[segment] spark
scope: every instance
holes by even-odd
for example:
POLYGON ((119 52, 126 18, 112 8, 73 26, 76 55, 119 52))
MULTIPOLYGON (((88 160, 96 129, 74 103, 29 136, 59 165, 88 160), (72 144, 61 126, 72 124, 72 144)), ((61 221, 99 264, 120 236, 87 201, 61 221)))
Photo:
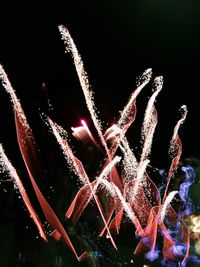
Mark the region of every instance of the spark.
POLYGON ((30 128, 23 110, 19 99, 17 97, 15 91, 12 86, 2 65, 0 65, 0 79, 2 80, 2 84, 4 87, 6 91, 10 96, 11 101, 13 105, 14 110, 17 112, 17 116, 18 116, 20 121, 23 125, 24 126, 24 130, 29 137, 30 138, 32 138, 32 132, 30 128))
POLYGON ((27 208, 30 214, 30 215, 37 227, 40 235, 46 242, 47 240, 47 238, 44 231, 42 227, 42 225, 37 214, 34 209, 26 192, 21 180, 20 179, 15 169, 7 157, 5 153, 1 144, 0 145, 0 167, 4 173, 5 172, 9 174, 9 175, 12 179, 14 183, 16 189, 18 189, 27 208))
MULTIPOLYGON (((90 190, 91 192, 91 196, 93 195, 94 198, 102 218, 105 226, 106 227, 112 243, 115 249, 117 249, 116 245, 113 239, 109 229, 103 213, 98 200, 94 192, 89 179, 87 175, 81 162, 74 156, 72 151, 68 144, 66 136, 67 134, 65 130, 60 126, 59 126, 55 123, 49 118, 48 117, 48 121, 55 136, 59 144, 62 149, 65 158, 70 166, 73 166, 73 170, 78 176, 83 183, 89 185, 90 190), (63 136, 64 138, 61 137, 63 136)), ((110 170, 110 165, 112 166, 112 161, 109 166, 107 170, 106 168, 105 173, 109 172, 112 168, 110 170)))
POLYGON ((59 29, 60 33, 63 41, 66 46, 66 52, 70 52, 72 55, 74 62, 75 66, 84 95, 86 103, 95 127, 97 131, 101 141, 105 149, 108 156, 109 158, 109 151, 106 143, 102 133, 102 126, 101 122, 98 118, 97 114, 96 113, 96 108, 94 103, 94 99, 93 92, 90 87, 90 86, 87 73, 84 67, 84 65, 80 55, 79 54, 75 44, 67 28, 60 24, 59 29))
POLYGON ((179 191, 174 191, 170 192, 165 201, 162 208, 160 215, 160 222, 164 222, 163 221, 166 215, 167 209, 169 205, 175 196, 178 192, 179 191))
POLYGON ((142 75, 141 80, 143 80, 143 81, 138 87, 132 94, 127 104, 124 108, 122 112, 121 113, 120 120, 119 118, 118 124, 120 128, 124 128, 125 127, 127 123, 127 119, 129 118, 133 111, 132 110, 133 105, 135 105, 135 102, 138 95, 141 91, 149 82, 152 76, 152 69, 150 68, 146 70, 145 71, 142 75))
POLYGON ((167 194, 170 182, 173 175, 179 163, 182 152, 182 144, 178 134, 179 129, 185 120, 187 115, 187 108, 184 104, 180 109, 182 112, 181 117, 178 121, 174 128, 174 129, 171 141, 170 142, 169 153, 174 156, 171 157, 173 157, 171 165, 168 172, 167 182, 166 187, 163 198, 163 202, 165 201, 167 194), (174 155, 175 153, 175 157, 174 155))
POLYGON ((147 107, 145 111, 144 119, 142 129, 142 138, 144 141, 144 143, 141 155, 141 162, 146 159, 150 152, 153 138, 154 133, 157 122, 157 114, 156 110, 154 106, 154 103, 158 94, 159 94, 162 88, 163 82, 163 78, 161 77, 156 77, 154 81, 155 87, 156 85, 156 89, 155 91, 148 102, 147 107))
POLYGON ((134 223, 137 230, 141 233, 143 232, 143 230, 134 212, 130 206, 129 203, 126 202, 118 187, 112 182, 108 182, 107 180, 103 179, 102 178, 101 182, 109 191, 112 196, 118 195, 117 196, 121 203, 129 219, 134 223))
POLYGON ((186 118, 188 112, 187 107, 186 105, 182 105, 180 109, 180 110, 182 113, 181 119, 177 122, 176 126, 175 126, 172 138, 172 141, 175 140, 178 134, 178 132, 180 127, 184 122, 186 118))

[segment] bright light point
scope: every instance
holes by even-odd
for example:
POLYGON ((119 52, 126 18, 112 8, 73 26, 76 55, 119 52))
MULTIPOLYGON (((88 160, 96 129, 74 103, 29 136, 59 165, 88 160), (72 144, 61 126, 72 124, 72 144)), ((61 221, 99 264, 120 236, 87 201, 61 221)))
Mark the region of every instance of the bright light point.
POLYGON ((82 118, 81 123, 83 126, 87 126, 86 121, 85 123, 85 119, 84 121, 82 118))

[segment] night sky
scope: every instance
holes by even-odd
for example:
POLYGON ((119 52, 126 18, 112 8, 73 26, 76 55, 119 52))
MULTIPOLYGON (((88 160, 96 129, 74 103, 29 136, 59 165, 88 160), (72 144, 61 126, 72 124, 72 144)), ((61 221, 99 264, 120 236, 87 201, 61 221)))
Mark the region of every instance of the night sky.
MULTIPOLYGON (((58 122, 64 125, 72 126, 77 125, 82 117, 89 119, 89 115, 86 109, 84 100, 71 58, 64 53, 64 46, 57 29, 58 25, 62 24, 68 27, 81 55, 88 73, 91 85, 95 93, 95 101, 103 122, 111 123, 117 119, 119 109, 121 110, 135 86, 135 79, 147 68, 152 67, 154 76, 163 75, 164 79, 164 87, 158 98, 157 106, 159 117, 156 137, 160 141, 155 143, 152 153, 160 158, 165 156, 173 128, 178 118, 178 111, 181 104, 186 104, 189 111, 187 120, 180 132, 183 143, 183 157, 199 156, 199 132, 198 127, 199 101, 198 92, 199 88, 200 30, 200 6, 197 1, 147 1, 88 1, 66 1, 65 6, 53 4, 44 7, 27 5, 22 8, 18 6, 17 10, 6 7, 3 12, 8 14, 6 18, 1 17, 1 29, 0 62, 4 67, 25 109, 31 113, 34 103, 39 103, 42 82, 46 83, 48 94, 54 108, 53 114, 58 122), (160 148, 164 151, 163 155, 159 156, 160 148)), ((0 111, 3 115, 1 120, 2 136, 6 135, 10 129, 11 120, 8 101, 5 93, 1 92, 1 103, 0 111)), ((138 125, 132 127, 133 132, 129 137, 134 140, 134 128, 136 136, 139 131, 145 106, 151 91, 150 86, 138 97, 138 125)))
MULTIPOLYGON (((0 62, 3 66, 20 100, 38 140, 47 155, 52 148, 48 148, 48 137, 44 137, 45 127, 39 115, 40 111, 45 111, 59 124, 69 131, 71 126, 78 126, 84 117, 95 133, 71 57, 65 53, 65 48, 57 27, 62 24, 68 28, 81 55, 85 65, 94 94, 95 102, 105 129, 118 120, 119 111, 123 108, 136 85, 136 78, 143 73, 145 69, 152 68, 154 77, 162 75, 164 79, 164 86, 157 99, 156 106, 158 113, 158 123, 152 150, 151 163, 154 167, 163 168, 169 165, 168 148, 175 124, 180 117, 179 110, 180 106, 184 104, 188 106, 188 115, 186 121, 180 130, 180 135, 183 145, 183 160, 189 157, 200 158, 199 102, 200 42, 200 3, 196 0, 130 0, 123 1, 114 0, 100 1, 77 0, 65 1, 65 5, 57 3, 44 6, 28 4, 15 7, 8 3, 5 7, 1 6, 0 27, 0 62), (49 112, 45 101, 46 91, 54 109, 49 112), (47 91, 41 86, 45 83, 47 91)), ((0 140, 7 154, 15 166, 20 169, 23 165, 17 143, 12 106, 4 89, 0 84, 0 140)), ((152 91, 151 83, 142 91, 137 100, 137 118, 128 133, 128 138, 134 150, 139 154, 141 148, 140 139, 141 126, 146 105, 152 91)), ((7 225, 7 212, 10 207, 8 202, 2 216, 7 225)), ((17 206, 17 211, 21 217, 28 215, 17 206)), ((7 197, 4 191, 2 204, 7 197)), ((7 240, 6 233, 3 240, 7 240)))

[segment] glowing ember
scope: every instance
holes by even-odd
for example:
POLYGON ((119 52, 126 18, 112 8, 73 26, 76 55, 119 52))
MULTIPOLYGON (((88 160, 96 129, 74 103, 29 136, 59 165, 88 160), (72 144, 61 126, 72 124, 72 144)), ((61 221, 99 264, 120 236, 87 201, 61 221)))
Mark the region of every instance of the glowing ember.
MULTIPOLYGON (((76 157, 68 141, 71 134, 46 116, 46 124, 56 139, 71 170, 82 184, 68 208, 65 215, 67 219, 71 218, 75 228, 84 211, 93 200, 100 215, 101 223, 99 223, 99 238, 103 238, 104 234, 109 239, 115 249, 117 249, 116 242, 111 233, 120 234, 120 229, 124 213, 128 218, 129 223, 133 224, 135 232, 131 234, 139 240, 137 246, 132 248, 133 252, 131 257, 128 261, 134 265, 136 257, 143 255, 150 264, 143 262, 143 266, 151 266, 151 262, 158 262, 172 266, 177 263, 181 266, 185 266, 189 257, 190 232, 200 233, 200 221, 199 216, 190 216, 191 226, 187 227, 180 217, 191 215, 191 206, 186 205, 188 200, 188 188, 194 182, 187 166, 182 168, 187 180, 181 184, 179 191, 169 192, 170 182, 178 167, 182 151, 182 145, 178 133, 180 127, 186 118, 187 112, 186 106, 182 106, 182 116, 175 126, 170 146, 170 153, 172 160, 165 183, 165 191, 162 199, 158 189, 149 176, 147 170, 150 160, 150 155, 153 137, 157 123, 157 112, 155 106, 155 101, 162 88, 163 82, 163 77, 156 77, 153 82, 154 90, 148 102, 141 131, 142 151, 138 161, 126 138, 126 132, 135 120, 136 114, 136 99, 141 91, 149 82, 152 76, 152 70, 148 69, 143 73, 138 81, 137 86, 124 108, 120 113, 118 122, 104 130, 97 114, 93 95, 83 63, 71 36, 68 30, 63 26, 59 26, 59 30, 66 46, 66 51, 71 53, 89 112, 99 137, 99 141, 94 137, 85 121, 81 119, 81 126, 72 127, 72 136, 84 142, 90 140, 96 150, 105 151, 104 159, 98 164, 102 168, 97 170, 95 177, 89 177, 82 162, 76 157), (178 192, 186 211, 178 215, 172 207, 171 203, 178 192), (175 237, 177 229, 180 235, 175 237)), ((43 239, 47 241, 49 237, 53 237, 56 241, 62 240, 71 250, 79 261, 91 256, 88 250, 79 257, 66 231, 57 216, 44 197, 37 184, 35 178, 41 175, 37 158, 37 149, 31 129, 21 106, 2 66, 0 66, 0 78, 5 89, 9 93, 15 114, 15 120, 19 147, 32 184, 33 189, 51 230, 51 234, 45 232, 39 219, 29 200, 28 196, 16 171, 4 153, 2 146, 0 146, 0 167, 2 171, 8 173, 19 191, 26 206, 43 239)), ((94 251, 94 256, 103 258, 102 252, 94 251)), ((198 245, 195 250, 200 250, 198 245)))

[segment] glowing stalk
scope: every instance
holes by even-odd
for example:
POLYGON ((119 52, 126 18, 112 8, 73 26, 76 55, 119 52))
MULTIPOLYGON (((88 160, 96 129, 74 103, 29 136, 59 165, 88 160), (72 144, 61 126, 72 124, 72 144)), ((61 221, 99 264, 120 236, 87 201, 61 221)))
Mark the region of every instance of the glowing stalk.
MULTIPOLYGON (((60 126, 59 126, 55 123, 49 118, 48 117, 48 121, 55 136, 60 146, 69 165, 72 166, 74 171, 78 176, 83 183, 88 185, 90 188, 91 194, 92 196, 92 193, 96 203, 104 223, 110 237, 110 239, 115 249, 117 249, 116 245, 113 239, 111 234, 104 216, 99 203, 98 199, 96 195, 93 191, 90 181, 87 175, 81 162, 74 156, 72 151, 68 144, 66 137, 67 134, 65 130, 60 126), (63 137, 60 136, 62 135, 63 137)), ((107 175, 107 172, 109 173, 112 168, 110 169, 108 165, 108 167, 108 171, 106 168, 105 172, 107 175)), ((113 167, 114 165, 111 161, 111 166, 113 167)))
POLYGON ((4 152, 4 151, 1 144, 0 147, 0 166, 3 172, 5 172, 9 174, 9 175, 12 179, 16 188, 18 189, 27 208, 30 214, 30 215, 37 227, 40 235, 46 242, 47 240, 47 239, 44 231, 42 227, 41 223, 37 214, 32 206, 32 205, 27 194, 23 185, 15 169, 12 165, 11 163, 4 152))

